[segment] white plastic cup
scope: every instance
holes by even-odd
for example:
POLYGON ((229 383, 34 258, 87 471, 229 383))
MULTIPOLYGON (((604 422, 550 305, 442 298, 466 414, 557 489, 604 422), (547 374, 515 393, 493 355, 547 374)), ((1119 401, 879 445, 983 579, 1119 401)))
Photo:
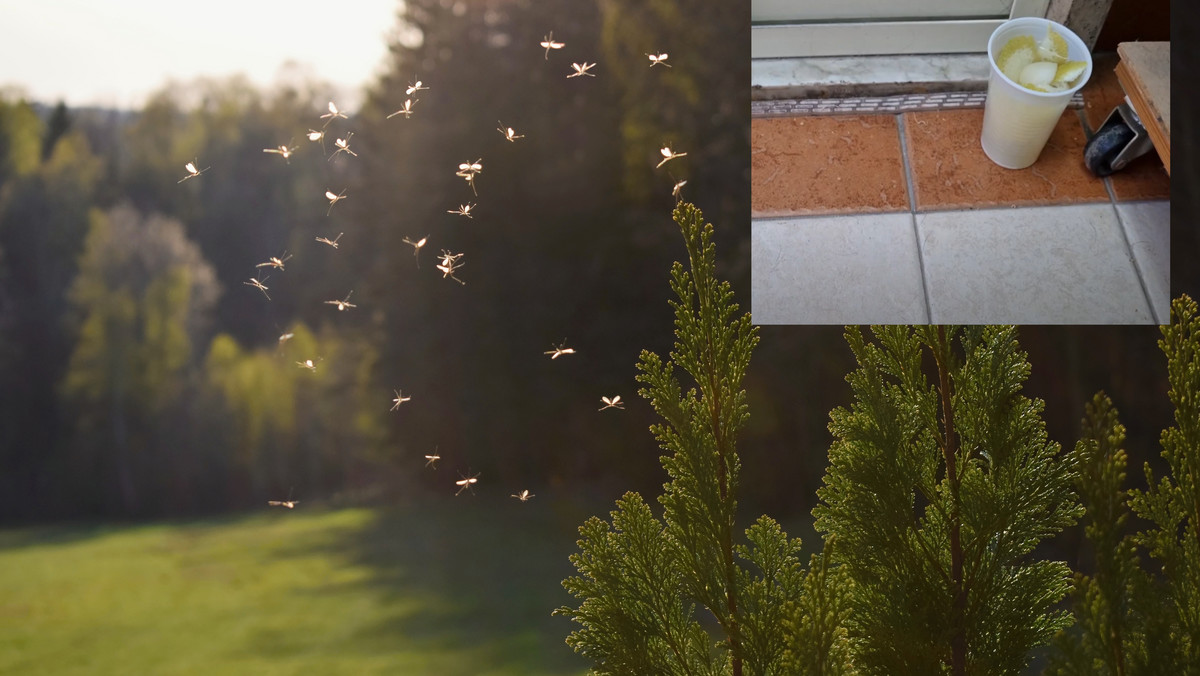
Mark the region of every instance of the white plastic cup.
POLYGON ((1058 23, 1043 18, 1023 17, 1010 20, 997 27, 988 41, 990 73, 981 138, 981 145, 986 155, 999 166, 1010 169, 1023 169, 1035 163, 1073 95, 1089 80, 1093 66, 1091 52, 1079 37, 1058 23), (1072 88, 1057 92, 1038 92, 1022 86, 1005 76, 997 66, 996 57, 1011 38, 1027 34, 1040 43, 1046 36, 1049 25, 1063 37, 1068 45, 1068 61, 1086 61, 1087 67, 1072 88))

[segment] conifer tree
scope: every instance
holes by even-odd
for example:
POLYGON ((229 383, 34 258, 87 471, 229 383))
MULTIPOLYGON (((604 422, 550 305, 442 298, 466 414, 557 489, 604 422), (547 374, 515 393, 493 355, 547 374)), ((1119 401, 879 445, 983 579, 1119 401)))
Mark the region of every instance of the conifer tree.
POLYGON ((1117 412, 1110 399, 1101 392, 1087 405, 1082 427, 1083 434, 1075 449, 1078 473, 1075 484, 1086 509, 1085 532, 1094 554, 1093 576, 1076 573, 1071 597, 1077 626, 1056 636, 1048 676, 1065 676, 1069 674, 1109 674, 1116 676, 1153 673, 1135 665, 1146 665, 1145 638, 1134 616, 1134 605, 1148 590, 1149 579, 1141 573, 1132 540, 1122 533, 1129 519, 1128 493, 1123 487, 1126 474, 1125 429, 1119 422, 1117 412))
POLYGON ((1157 603, 1146 611, 1146 651, 1154 665, 1155 673, 1200 674, 1200 313, 1193 298, 1183 296, 1172 303, 1172 325, 1162 327, 1163 338, 1158 342, 1168 361, 1169 397, 1175 409, 1176 424, 1161 434, 1162 455, 1171 473, 1156 481, 1148 462, 1144 467, 1148 491, 1130 491, 1130 506, 1136 515, 1152 523, 1153 527, 1133 536, 1135 544, 1150 554, 1154 574, 1162 580, 1146 598, 1157 603))
POLYGON ((716 280, 713 229, 694 206, 684 203, 675 208, 674 219, 683 231, 691 273, 678 262, 671 269, 671 286, 679 300, 674 302, 676 342, 669 361, 643 350, 638 367, 642 394, 666 422, 650 428, 667 454, 660 458, 670 478, 659 501, 664 509, 661 522, 639 494, 628 493, 618 501, 609 523, 595 516, 581 526, 580 552, 570 558, 581 575, 564 580, 564 587, 581 601, 578 608, 565 607, 555 610, 582 625, 566 639, 571 647, 594 662, 594 674, 740 674, 843 673, 827 663, 844 654, 844 637, 827 624, 840 618, 838 588, 831 585, 824 561, 806 574, 799 561, 800 541, 789 538, 775 521, 763 515, 745 532, 746 544, 734 543, 739 468, 734 442, 749 415, 741 385, 757 336, 748 314, 737 318, 729 283, 716 280), (711 614, 724 638, 717 646, 697 618, 698 607, 711 614), (784 626, 826 642, 789 642, 784 626), (677 364, 693 378, 694 386, 685 393, 676 375, 677 364))
POLYGON ((1083 674, 1109 674, 1115 676, 1200 673, 1200 533, 1200 318, 1195 301, 1185 296, 1172 303, 1172 325, 1163 327, 1159 345, 1168 359, 1168 377, 1177 426, 1164 431, 1160 439, 1171 474, 1156 483, 1149 465, 1144 466, 1149 491, 1124 490, 1126 455, 1123 449, 1125 431, 1110 400, 1100 392, 1087 408, 1083 438, 1075 449, 1081 471, 1077 484, 1087 509, 1085 533, 1094 553, 1094 575, 1077 574, 1072 595, 1077 625, 1057 636, 1048 674, 1052 676, 1083 674), (1129 536, 1125 531, 1131 512, 1149 521, 1153 528, 1129 536))
POLYGON ((860 367, 848 377, 856 400, 850 409, 834 409, 830 429, 835 438, 815 517, 817 530, 837 537, 833 563, 841 563, 851 583, 848 627, 855 663, 866 674, 1003 674, 1020 672, 1031 649, 1046 642, 1071 619, 1051 607, 1068 592, 1071 574, 1065 563, 1030 559, 1036 544, 1074 522, 1083 512, 1072 491, 1073 463, 1046 435, 1041 403, 1019 393, 1031 367, 1017 345, 1014 327, 893 327, 874 328, 876 342, 867 341, 856 326, 845 332, 860 367))

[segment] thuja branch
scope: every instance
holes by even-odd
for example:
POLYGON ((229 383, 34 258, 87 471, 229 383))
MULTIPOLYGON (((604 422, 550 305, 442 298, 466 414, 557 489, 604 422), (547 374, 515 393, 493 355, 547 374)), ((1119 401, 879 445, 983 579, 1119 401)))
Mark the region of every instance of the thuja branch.
POLYGON ((848 376, 854 395, 853 406, 832 411, 830 429, 835 439, 818 506, 814 511, 816 530, 839 539, 834 558, 853 585, 847 625, 858 668, 869 674, 927 674, 1020 673, 1034 649, 1070 620, 1053 606, 1067 591, 1070 570, 1061 562, 1029 560, 1037 543, 1072 523, 1081 511, 1071 491, 1073 464, 1063 461, 1058 445, 1047 441, 1040 403, 1019 394, 1030 367, 1017 346, 1013 327, 922 328, 874 327, 875 341, 868 341, 857 327, 847 327, 846 336, 860 367, 848 376), (933 371, 923 366, 932 355, 933 371))
MULTIPOLYGON (((693 271, 691 278, 691 289, 696 298, 698 314, 701 320, 703 340, 700 365, 707 382, 703 392, 709 415, 709 422, 717 453, 717 482, 721 505, 733 505, 736 499, 729 480, 733 441, 728 438, 728 430, 723 424, 721 377, 725 367, 719 347, 719 336, 723 328, 719 323, 723 319, 717 309, 718 300, 713 296, 721 292, 714 277, 700 274, 715 262, 711 260, 711 243, 699 226, 702 222, 698 211, 689 205, 680 205, 676 212, 676 219, 688 224, 684 228, 690 266, 693 271)), ((733 546, 733 509, 725 511, 719 523, 719 538, 725 594, 726 616, 720 619, 727 632, 734 676, 742 676, 742 652, 738 620, 738 609, 736 575, 733 546)))
MULTIPOLYGON (((664 486, 662 523, 652 517, 638 494, 628 494, 619 502, 610 524, 594 518, 581 528, 580 553, 571 557, 581 575, 563 583, 581 602, 580 607, 558 609, 582 626, 567 639, 576 650, 593 660, 597 674, 758 674, 791 673, 785 654, 790 646, 808 644, 788 634, 788 627, 810 627, 811 612, 832 619, 821 626, 828 636, 818 645, 809 645, 801 656, 804 664, 845 665, 848 653, 843 623, 847 598, 841 589, 821 589, 818 580, 843 580, 839 572, 807 576, 799 561, 800 544, 765 516, 745 531, 748 544, 734 542, 740 462, 735 449, 737 434, 749 417, 741 384, 758 336, 748 314, 737 317, 730 284, 716 279, 713 228, 691 204, 681 204, 672 215, 683 233, 689 269, 677 262, 671 269, 676 342, 668 360, 644 350, 638 363, 640 391, 664 421, 650 428, 665 453, 659 458, 670 479, 664 486), (717 652, 695 616, 699 609, 713 614, 724 635, 717 652), (685 371, 695 385, 685 391, 676 374, 685 371)), ((831 666, 828 674, 846 673, 831 666)))
POLYGON ((967 596, 963 578, 963 550, 961 538, 961 514, 959 480, 956 465, 959 439, 955 429, 950 372, 951 348, 947 340, 945 326, 937 326, 937 342, 934 352, 939 379, 939 393, 942 406, 943 435, 942 446, 951 498, 950 527, 951 580, 954 595, 952 625, 954 632, 951 638, 952 661, 951 669, 953 676, 966 676, 966 650, 965 620, 967 601, 967 596))

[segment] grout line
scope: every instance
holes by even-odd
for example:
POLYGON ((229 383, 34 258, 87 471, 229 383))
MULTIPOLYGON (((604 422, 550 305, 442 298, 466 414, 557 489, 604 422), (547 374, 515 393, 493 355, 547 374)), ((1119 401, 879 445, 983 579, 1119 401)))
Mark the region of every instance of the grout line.
POLYGON ((904 114, 896 115, 898 134, 900 144, 902 165, 904 172, 909 202, 909 212, 918 255, 919 270, 926 313, 926 323, 931 324, 933 323, 931 302, 923 247, 917 222, 915 191, 905 134, 904 114))
MULTIPOLYGON (((1150 313, 1156 324, 1163 324, 1162 319, 1158 315, 1139 261, 1132 248, 1127 227, 1118 208, 1118 203, 1112 183, 1112 178, 1109 176, 1102 179, 1110 199, 1110 203, 1117 220, 1122 239, 1126 248, 1126 252, 1133 266, 1144 297, 1149 307, 1150 313)), ((1086 121, 1082 119, 1083 115, 1080 113, 1081 121, 1087 130, 1086 121)))
POLYGON ((773 221, 851 216, 871 216, 903 213, 910 210, 902 209, 892 209, 888 210, 842 210, 822 211, 788 214, 773 214, 769 215, 751 214, 752 221, 773 221))
MULTIPOLYGON (((1106 201, 1113 203, 1109 196, 1107 199, 1085 200, 1069 202, 989 203, 931 205, 921 209, 919 213, 924 214, 959 212, 1011 211, 1015 209, 1022 209, 1067 206, 1080 206, 1101 204, 1106 201)), ((914 208, 877 211, 843 210, 817 211, 791 214, 751 215, 752 220, 761 221, 796 219, 803 218, 866 215, 878 215, 904 212, 917 213, 914 208)), ((1147 197, 1120 203, 1169 201, 1169 198, 1155 197, 1147 197)))
POLYGON ((1144 297, 1149 307, 1150 313, 1156 324, 1162 325, 1163 321, 1158 315, 1154 302, 1150 295, 1143 271, 1129 239, 1129 232, 1115 201, 1112 206, 1126 250, 1133 267, 1144 297))

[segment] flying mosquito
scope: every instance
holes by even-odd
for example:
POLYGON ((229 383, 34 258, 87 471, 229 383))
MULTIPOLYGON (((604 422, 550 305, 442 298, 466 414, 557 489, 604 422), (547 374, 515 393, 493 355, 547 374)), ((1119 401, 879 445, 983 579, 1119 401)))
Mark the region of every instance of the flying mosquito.
POLYGON ((454 272, 466 265, 458 263, 458 259, 465 254, 449 254, 447 251, 443 250, 441 263, 434 267, 443 273, 443 278, 450 277, 462 285, 466 284, 454 275, 454 272))
POLYGON ((588 72, 591 68, 597 65, 595 62, 590 64, 585 61, 583 64, 575 63, 571 64, 575 74, 568 75, 567 78, 572 78, 584 75, 594 77, 593 73, 588 72))
POLYGON ((339 201, 346 198, 345 195, 345 189, 340 193, 335 195, 330 191, 326 190, 325 196, 330 202, 330 206, 327 212, 327 217, 331 211, 332 207, 339 201))
POLYGON ((411 400, 411 396, 409 397, 403 397, 400 390, 393 390, 396 396, 393 400, 394 406, 389 410, 396 411, 400 406, 403 403, 411 400))
POLYGON ((477 196, 478 194, 474 184, 474 179, 475 173, 469 173, 459 172, 455 174, 465 179, 472 189, 474 195, 477 196))
POLYGON ((624 409, 624 402, 621 401, 621 395, 617 395, 612 398, 601 396, 602 402, 606 405, 597 410, 601 411, 610 408, 624 409))
POLYGON ((508 141, 513 142, 517 139, 524 138, 525 136, 516 134, 513 128, 504 126, 503 123, 498 121, 501 126, 497 129, 508 141))
POLYGON ((682 201, 682 195, 681 193, 682 189, 687 182, 687 180, 677 180, 672 189, 672 195, 678 201, 676 202, 682 201))
POLYGON ((545 351, 544 354, 551 355, 552 360, 556 359, 560 356, 570 354, 574 354, 577 352, 572 348, 568 348, 564 347, 565 343, 565 340, 553 349, 549 351, 545 351))
POLYGON ((352 156, 357 157, 357 153, 349 149, 349 142, 354 133, 352 132, 345 138, 339 138, 335 140, 335 145, 337 149, 330 155, 329 160, 330 160, 340 152, 345 152, 352 156))
POLYGON ((455 214, 464 216, 468 218, 472 218, 471 211, 475 205, 470 203, 466 204, 460 205, 459 209, 455 210, 447 210, 447 213, 455 214))
POLYGON ((269 295, 267 292, 269 287, 262 283, 266 280, 265 276, 263 279, 252 278, 248 281, 242 283, 245 285, 251 286, 256 288, 263 292, 264 296, 269 300, 271 300, 269 295))
POLYGON ((313 142, 320 142, 322 147, 322 152, 325 153, 325 145, 324 140, 325 134, 324 130, 319 131, 310 129, 307 133, 307 138, 313 142))
POLYGON ((267 504, 270 506, 276 506, 285 507, 289 509, 294 509, 295 507, 301 501, 292 499, 292 494, 293 489, 289 489, 288 499, 283 501, 269 500, 267 504))
POLYGON ((284 333, 279 336, 278 341, 279 344, 282 345, 294 337, 294 333, 288 332, 289 333, 284 333))
POLYGON ((564 47, 565 43, 553 41, 553 32, 551 31, 548 36, 544 36, 543 40, 540 44, 545 50, 545 60, 548 60, 548 54, 551 49, 560 49, 564 47))
POLYGON ((304 368, 315 373, 316 369, 316 364, 320 362, 322 358, 318 358, 315 362, 313 359, 308 359, 301 361, 295 362, 299 367, 304 368))
POLYGON ((348 302, 349 299, 353 292, 352 290, 343 300, 336 300, 326 301, 323 303, 328 304, 335 305, 339 311, 343 311, 348 308, 356 308, 357 306, 348 302))
POLYGON ((463 253, 453 254, 444 249, 440 255, 441 261, 441 265, 450 266, 454 264, 459 259, 465 255, 463 253))
POLYGON ((428 467, 432 466, 436 470, 436 462, 440 459, 440 455, 437 454, 437 449, 435 446, 435 450, 434 454, 427 454, 424 456, 426 460, 425 466, 428 467))
POLYGON ((323 237, 316 237, 315 241, 326 244, 336 249, 338 248, 338 241, 344 233, 339 233, 335 238, 331 240, 327 238, 323 237))
POLYGON ((651 62, 651 68, 657 65, 662 65, 671 68, 670 64, 665 63, 668 58, 668 53, 662 53, 660 54, 646 54, 651 62))
POLYGON ((464 178, 470 185, 474 194, 477 195, 474 183, 474 176, 482 171, 481 158, 474 162, 460 163, 456 176, 464 178))
POLYGON ((671 150, 669 146, 665 146, 659 150, 664 159, 657 164, 655 168, 659 168, 669 161, 676 158, 686 156, 687 152, 681 153, 676 153, 671 150))
POLYGON ((422 81, 417 80, 415 84, 411 84, 405 89, 406 96, 410 96, 416 92, 422 90, 427 90, 430 88, 422 86, 422 81))
POLYGON ((472 476, 464 477, 454 483, 460 487, 455 496, 459 495, 464 490, 470 490, 473 494, 473 484, 477 483, 479 474, 478 473, 472 476))
POLYGON ((320 116, 320 119, 328 119, 323 128, 327 127, 333 120, 339 118, 348 119, 347 115, 340 111, 333 101, 328 102, 328 113, 320 116))
POLYGON ((421 247, 425 245, 426 241, 430 240, 430 235, 425 235, 425 237, 415 241, 408 239, 407 237, 403 239, 403 243, 413 247, 413 258, 416 258, 416 269, 421 270, 421 260, 419 257, 421 251, 421 247))
POLYGON ((386 119, 390 119, 398 115, 403 114, 408 119, 414 111, 412 109, 413 104, 419 101, 419 99, 416 100, 412 99, 406 99, 403 106, 393 113, 388 115, 386 119))
POLYGON ((524 489, 518 494, 513 494, 510 496, 517 499, 522 502, 526 502, 526 501, 531 498, 536 496, 530 493, 528 489, 524 489))
POLYGON ((271 267, 283 270, 284 268, 284 264, 293 257, 287 254, 285 250, 283 257, 271 257, 265 262, 257 264, 256 267, 271 267))
POLYGON ((194 162, 189 162, 185 164, 185 168, 189 173, 188 175, 178 181, 177 184, 194 177, 196 177, 209 170, 211 166, 201 170, 197 170, 194 162))
POLYGON ((280 155, 290 164, 289 158, 295 151, 298 147, 289 147, 285 145, 281 145, 276 148, 267 148, 263 149, 263 153, 271 153, 280 155))

